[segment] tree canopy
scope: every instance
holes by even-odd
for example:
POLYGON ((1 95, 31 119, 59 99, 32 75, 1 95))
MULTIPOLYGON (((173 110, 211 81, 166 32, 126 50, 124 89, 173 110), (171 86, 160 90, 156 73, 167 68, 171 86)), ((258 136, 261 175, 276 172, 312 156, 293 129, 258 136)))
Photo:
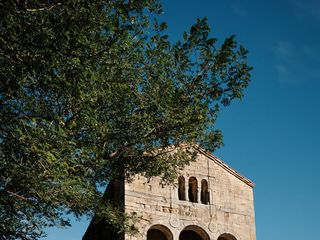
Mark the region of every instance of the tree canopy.
POLYGON ((148 177, 160 176, 167 181, 172 181, 179 169, 192 159, 180 152, 171 155, 161 154, 146 154, 172 145, 197 143, 212 151, 221 145, 221 132, 215 129, 215 122, 220 107, 229 105, 233 99, 241 98, 250 78, 250 69, 246 61, 247 50, 236 43, 234 35, 217 44, 217 39, 210 37, 210 29, 206 19, 200 19, 176 42, 172 42, 166 32, 167 25, 156 20, 162 9, 157 0, 112 0, 108 1, 102 0, 27 0, 23 1, 0 1, 0 234, 3 239, 37 239, 42 236, 44 226, 68 225, 68 213, 77 216, 92 215, 99 206, 100 190, 109 180, 125 176, 129 178, 138 173, 148 177))

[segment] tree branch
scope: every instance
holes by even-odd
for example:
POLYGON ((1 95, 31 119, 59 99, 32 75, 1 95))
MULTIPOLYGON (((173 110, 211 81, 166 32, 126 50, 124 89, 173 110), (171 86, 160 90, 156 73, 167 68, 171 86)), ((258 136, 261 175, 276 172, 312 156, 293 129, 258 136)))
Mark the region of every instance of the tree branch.
POLYGON ((27 8, 26 6, 26 11, 29 12, 37 12, 41 11, 50 10, 54 8, 55 7, 62 5, 62 3, 60 2, 57 3, 52 5, 48 7, 38 8, 27 8))

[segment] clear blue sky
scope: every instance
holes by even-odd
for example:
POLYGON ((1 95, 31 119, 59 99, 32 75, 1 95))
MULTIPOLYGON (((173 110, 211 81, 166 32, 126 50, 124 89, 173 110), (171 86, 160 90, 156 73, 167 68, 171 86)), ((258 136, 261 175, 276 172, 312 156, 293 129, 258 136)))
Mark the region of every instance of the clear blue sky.
MULTIPOLYGON (((168 34, 175 40, 195 22, 196 18, 207 16, 212 29, 212 36, 217 37, 220 41, 231 34, 236 34, 238 42, 250 50, 249 61, 254 68, 252 72, 252 81, 242 101, 236 102, 221 112, 217 126, 223 131, 225 147, 214 153, 231 166, 255 182, 255 204, 257 240, 284 239, 296 240, 320 238, 320 127, 320 0, 185 0, 183 1, 163 1, 164 14, 161 18, 169 24, 168 34)), ((87 226, 86 221, 74 222, 74 228, 50 230, 47 240, 80 240, 87 226)))

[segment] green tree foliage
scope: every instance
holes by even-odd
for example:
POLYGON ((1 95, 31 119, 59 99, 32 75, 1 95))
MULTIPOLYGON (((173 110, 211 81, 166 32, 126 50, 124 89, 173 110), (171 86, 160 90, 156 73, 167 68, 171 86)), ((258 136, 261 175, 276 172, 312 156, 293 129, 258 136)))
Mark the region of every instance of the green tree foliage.
MULTIPOLYGON (((250 68, 246 62, 247 51, 236 43, 233 35, 217 46, 217 40, 209 37, 210 30, 206 19, 199 19, 178 42, 172 43, 165 33, 166 24, 153 20, 162 10, 157 0, 130 1, 126 0, 63 0, 42 0, 4 1, 0 2, 0 220, 0 236, 4 239, 38 239, 42 234, 43 226, 68 225, 67 214, 90 215, 99 207, 99 187, 112 179, 139 173, 148 177, 158 175, 169 181, 175 177, 175 172, 191 159, 179 151, 169 157, 156 149, 164 149, 169 145, 195 142, 212 151, 221 145, 221 134, 214 127, 219 107, 229 105, 233 99, 241 98, 250 78, 250 68)), ((105 210, 107 215, 113 212, 105 210)))

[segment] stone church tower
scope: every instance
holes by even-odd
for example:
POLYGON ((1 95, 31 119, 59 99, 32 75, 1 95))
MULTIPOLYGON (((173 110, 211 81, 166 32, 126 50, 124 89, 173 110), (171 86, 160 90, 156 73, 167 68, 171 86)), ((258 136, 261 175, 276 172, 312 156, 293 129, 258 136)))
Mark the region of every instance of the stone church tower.
MULTIPOLYGON (((135 227, 139 230, 138 234, 132 236, 126 235, 119 238, 126 240, 256 240, 253 195, 253 190, 254 184, 249 180, 238 173, 212 154, 199 147, 193 147, 198 151, 197 160, 184 168, 176 182, 176 186, 162 185, 159 178, 152 178, 149 182, 146 178, 137 176, 131 183, 113 183, 113 188, 116 189, 115 194, 117 199, 123 202, 124 210, 128 213, 135 213, 142 219, 135 223, 135 227)), ((108 230, 102 231, 97 224, 91 223, 83 239, 84 240, 103 240, 108 239, 113 240, 117 239, 108 230)))

